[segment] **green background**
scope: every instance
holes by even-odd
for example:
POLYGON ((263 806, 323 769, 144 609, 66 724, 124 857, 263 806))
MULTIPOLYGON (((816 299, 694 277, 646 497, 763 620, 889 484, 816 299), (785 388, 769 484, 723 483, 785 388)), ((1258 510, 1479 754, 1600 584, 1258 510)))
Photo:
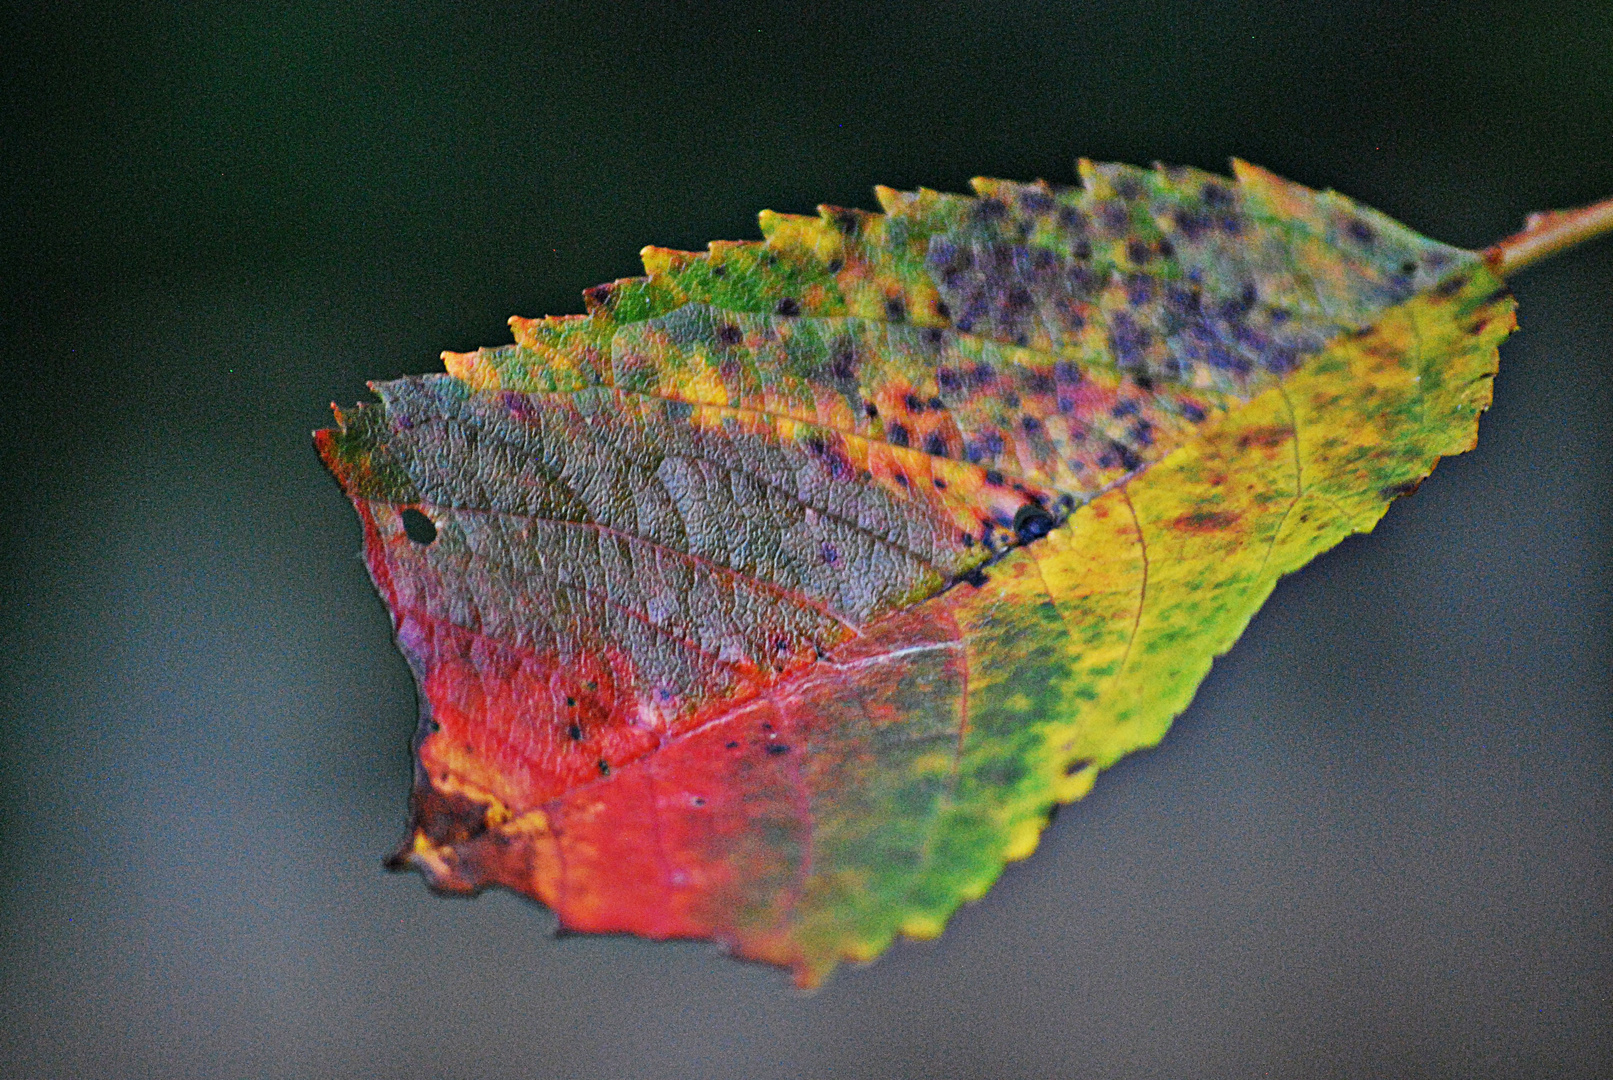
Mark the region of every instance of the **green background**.
POLYGON ((1333 186, 1446 241, 1478 247, 1515 229, 1526 211, 1613 195, 1613 6, 1560 4, 1233 3, 858 5, 29 5, 4 22, 0 609, 0 1075, 24 1077, 486 1077, 1603 1076, 1613 1072, 1613 752, 1609 564, 1613 419, 1613 242, 1568 255, 1517 280, 1521 316, 1476 453, 1447 463, 1379 527, 1284 583, 1160 749, 1121 764, 937 943, 909 945, 803 999, 775 971, 724 961, 711 946, 551 936, 552 916, 507 894, 450 902, 378 866, 403 830, 414 692, 359 561, 357 520, 316 461, 307 434, 373 379, 439 368, 437 351, 508 341, 505 316, 580 311, 580 288, 634 272, 638 247, 755 236, 754 211, 872 204, 872 183, 961 189, 974 173, 1070 182, 1075 157, 1222 167, 1233 153, 1315 186, 1333 186))

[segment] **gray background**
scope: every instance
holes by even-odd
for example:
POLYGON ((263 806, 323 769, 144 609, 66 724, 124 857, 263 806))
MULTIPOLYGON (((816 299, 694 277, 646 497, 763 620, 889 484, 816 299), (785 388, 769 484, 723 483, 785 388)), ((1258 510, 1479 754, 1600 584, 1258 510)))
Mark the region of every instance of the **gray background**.
POLYGON ((0 516, 0 1074, 22 1077, 756 1077, 1600 1076, 1613 1075, 1609 538, 1613 378, 1613 242, 1575 253, 1517 279, 1521 316, 1476 453, 1446 463, 1371 536, 1352 540, 1284 583, 1160 749, 1122 763, 936 944, 909 944, 803 998, 776 971, 727 961, 706 945, 550 937, 551 916, 506 894, 451 902, 379 867, 404 824, 414 692, 358 557, 357 521, 314 457, 307 434, 373 379, 438 368, 437 351, 508 341, 504 316, 580 310, 580 288, 635 271, 638 246, 754 237, 757 208, 805 211, 821 200, 872 207, 872 183, 961 189, 973 173, 1070 181, 1074 156, 1221 167, 1235 153, 1307 183, 1340 188, 1441 239, 1478 247, 1514 229, 1526 210, 1613 195, 1613 10, 1606 3, 1292 4, 1156 2, 1144 4, 476 7, 443 4, 33 4, 5 15, 0 516))

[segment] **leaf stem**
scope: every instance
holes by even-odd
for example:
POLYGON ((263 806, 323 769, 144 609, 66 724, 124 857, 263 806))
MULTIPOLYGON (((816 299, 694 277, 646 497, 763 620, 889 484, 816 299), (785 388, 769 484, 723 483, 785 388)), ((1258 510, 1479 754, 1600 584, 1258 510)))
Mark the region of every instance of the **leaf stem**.
POLYGON ((1523 268, 1566 249, 1613 231, 1613 197, 1597 203, 1571 210, 1534 213, 1529 216, 1522 231, 1497 243, 1485 251, 1484 255, 1492 270, 1503 278, 1508 278, 1523 268))

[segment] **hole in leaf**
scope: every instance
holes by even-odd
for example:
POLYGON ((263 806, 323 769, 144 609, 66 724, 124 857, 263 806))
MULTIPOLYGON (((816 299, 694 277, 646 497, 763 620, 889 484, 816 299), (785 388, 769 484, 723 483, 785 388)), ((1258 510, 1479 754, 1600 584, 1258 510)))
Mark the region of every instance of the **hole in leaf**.
POLYGON ((402 523, 407 537, 416 544, 429 545, 437 538, 437 528, 430 518, 419 510, 412 508, 406 508, 401 513, 402 523))

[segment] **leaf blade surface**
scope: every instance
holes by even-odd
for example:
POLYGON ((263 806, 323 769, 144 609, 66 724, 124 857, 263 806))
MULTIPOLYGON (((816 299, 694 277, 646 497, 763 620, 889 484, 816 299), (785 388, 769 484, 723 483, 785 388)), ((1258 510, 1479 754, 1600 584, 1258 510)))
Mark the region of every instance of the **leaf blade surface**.
POLYGON ((1082 190, 977 180, 977 198, 880 190, 884 216, 824 208, 817 219, 764 215, 765 243, 716 245, 702 255, 646 249, 647 277, 589 291, 589 317, 514 321, 516 346, 447 356, 450 375, 397 381, 317 441, 364 523, 367 560, 423 692, 414 821, 401 860, 451 891, 501 884, 548 903, 568 928, 721 940, 741 955, 786 965, 811 985, 844 959, 872 959, 900 932, 927 937, 1034 845, 1051 807, 1086 793, 1099 769, 1159 738, 1280 577, 1377 518, 1445 455, 1471 447, 1513 309, 1477 256, 1427 241, 1376 213, 1238 163, 1236 183, 1196 172, 1084 164, 1082 190), (428 514, 435 539, 411 540, 403 511, 428 514))

